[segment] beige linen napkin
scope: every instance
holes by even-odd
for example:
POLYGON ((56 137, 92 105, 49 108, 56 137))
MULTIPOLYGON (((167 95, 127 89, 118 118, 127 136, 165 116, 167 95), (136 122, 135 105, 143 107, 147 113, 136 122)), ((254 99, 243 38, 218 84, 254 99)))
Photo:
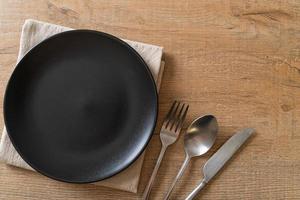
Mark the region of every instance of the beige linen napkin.
MULTIPOLYGON (((20 42, 20 47, 17 62, 34 46, 45 39, 55 34, 72 29, 65 27, 43 22, 30 19, 27 19, 24 24, 22 30, 20 42)), ((95 183, 95 184, 100 185, 131 192, 137 192, 137 189, 141 171, 142 165, 144 158, 144 154, 142 154, 133 164, 126 169, 120 173, 106 180, 95 183)), ((127 40, 123 40, 126 42, 136 50, 142 57, 145 61, 149 67, 156 82, 159 91, 161 79, 164 67, 164 62, 160 59, 162 59, 163 48, 158 46, 151 45, 127 40)), ((33 170, 19 155, 16 151, 11 142, 4 127, 0 143, 0 160, 1 160, 8 164, 27 169, 33 170)))

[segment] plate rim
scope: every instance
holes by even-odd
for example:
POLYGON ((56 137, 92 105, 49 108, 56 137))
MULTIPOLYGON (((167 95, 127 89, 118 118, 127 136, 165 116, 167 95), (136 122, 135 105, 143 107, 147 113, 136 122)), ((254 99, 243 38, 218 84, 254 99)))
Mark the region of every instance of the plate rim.
POLYGON ((78 29, 74 30, 68 30, 63 32, 57 33, 43 40, 28 50, 20 60, 16 64, 12 72, 6 85, 3 100, 3 115, 4 123, 6 130, 8 136, 16 151, 22 159, 24 161, 32 168, 39 173, 51 179, 68 183, 83 184, 92 183, 105 180, 110 178, 124 171, 137 161, 144 152, 154 134, 155 128, 157 124, 159 108, 159 100, 157 88, 155 80, 147 64, 140 54, 132 47, 127 43, 121 39, 111 34, 96 30, 86 29, 78 29), (46 43, 50 40, 57 37, 63 37, 64 35, 72 33, 76 34, 81 33, 88 33, 97 34, 103 37, 106 37, 119 43, 126 47, 130 51, 135 54, 135 55, 141 62, 146 70, 148 75, 150 78, 154 92, 155 107, 154 121, 151 128, 150 133, 145 141, 141 150, 125 165, 118 170, 116 170, 108 175, 101 178, 86 178, 85 180, 75 181, 67 180, 60 177, 56 177, 52 175, 47 173, 46 171, 35 166, 31 161, 24 157, 24 156, 14 140, 11 134, 12 130, 7 126, 8 120, 6 115, 8 107, 7 93, 16 75, 17 71, 22 65, 22 64, 27 57, 31 56, 33 50, 46 43))

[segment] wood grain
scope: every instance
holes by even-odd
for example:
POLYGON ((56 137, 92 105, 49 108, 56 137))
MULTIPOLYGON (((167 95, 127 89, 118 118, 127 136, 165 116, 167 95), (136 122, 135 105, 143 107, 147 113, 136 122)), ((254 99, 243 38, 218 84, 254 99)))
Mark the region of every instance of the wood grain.
MULTIPOLYGON (((160 110, 157 130, 147 150, 138 195, 92 185, 72 185, 51 180, 35 173, 0 164, 0 199, 26 199, 30 200, 53 199, 139 199, 154 166, 160 146, 158 130, 163 117, 174 98, 190 103, 191 108, 187 118, 187 124, 199 115, 210 113, 216 115, 221 126, 217 143, 207 155, 193 161, 175 191, 173 199, 183 199, 201 178, 201 166, 217 148, 237 130, 243 127, 252 127, 257 130, 256 135, 234 157, 224 169, 203 191, 197 198, 207 199, 300 199, 300 41, 300 2, 295 0, 276 1, 270 0, 239 0, 163 1, 159 0, 145 1, 70 1, 0 0, 0 108, 2 112, 4 90, 15 63, 17 56, 21 26, 26 18, 32 18, 75 28, 85 28, 105 31, 120 37, 164 46, 166 65, 160 96, 160 110)), ((160 170, 151 197, 155 199, 161 199, 184 159, 182 137, 167 153, 160 170)), ((3 116, 0 114, 0 126, 3 127, 3 116)))

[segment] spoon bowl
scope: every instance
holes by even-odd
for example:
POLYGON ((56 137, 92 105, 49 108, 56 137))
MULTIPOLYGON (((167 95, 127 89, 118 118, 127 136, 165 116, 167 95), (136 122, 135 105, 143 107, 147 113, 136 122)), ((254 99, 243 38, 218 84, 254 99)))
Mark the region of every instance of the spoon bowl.
POLYGON ((164 198, 164 200, 168 200, 176 184, 176 183, 181 177, 191 158, 193 157, 200 156, 206 153, 213 145, 216 139, 217 134, 218 130, 218 124, 216 118, 212 115, 206 115, 196 119, 192 122, 188 128, 184 137, 184 146, 185 152, 186 154, 185 159, 177 175, 173 181, 169 189, 164 198))
POLYGON ((218 126, 216 118, 212 115, 205 115, 205 116, 195 119, 188 128, 184 137, 184 146, 186 154, 190 157, 193 157, 202 155, 206 153, 213 145, 216 139, 217 134, 218 130, 218 126))

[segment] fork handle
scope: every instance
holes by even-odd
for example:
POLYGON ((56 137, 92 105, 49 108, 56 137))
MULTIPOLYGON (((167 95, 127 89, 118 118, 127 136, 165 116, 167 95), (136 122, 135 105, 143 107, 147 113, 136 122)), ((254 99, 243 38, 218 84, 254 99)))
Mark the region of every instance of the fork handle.
POLYGON ((154 169, 151 176, 149 181, 144 191, 142 199, 145 200, 147 200, 149 198, 150 194, 154 181, 155 178, 161 163, 163 157, 167 148, 167 146, 166 145, 162 145, 162 147, 157 161, 154 169))

